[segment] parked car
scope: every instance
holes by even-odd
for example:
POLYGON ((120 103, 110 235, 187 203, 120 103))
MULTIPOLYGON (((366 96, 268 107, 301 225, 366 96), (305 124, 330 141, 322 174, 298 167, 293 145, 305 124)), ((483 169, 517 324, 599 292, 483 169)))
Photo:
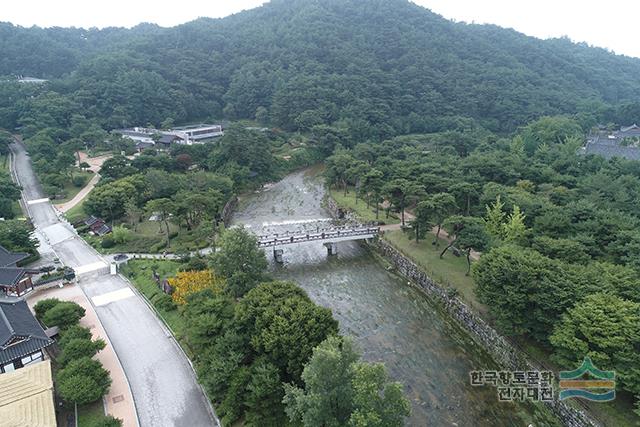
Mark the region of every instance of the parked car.
POLYGON ((117 261, 123 261, 129 258, 128 257, 126 254, 118 254, 114 256, 114 260, 117 261))

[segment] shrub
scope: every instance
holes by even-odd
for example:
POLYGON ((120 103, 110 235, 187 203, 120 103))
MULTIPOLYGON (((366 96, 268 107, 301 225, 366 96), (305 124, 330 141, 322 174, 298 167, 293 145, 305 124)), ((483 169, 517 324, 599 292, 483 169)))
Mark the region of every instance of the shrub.
POLYGON ((35 304, 34 309, 36 318, 42 322, 45 314, 53 307, 60 303, 60 300, 55 298, 50 298, 48 299, 44 299, 35 304))
POLYGON ((62 330, 66 329, 78 323, 81 318, 85 315, 85 309, 76 303, 68 301, 60 301, 54 306, 46 311, 42 319, 44 324, 50 327, 53 326, 57 326, 62 330))
POLYGON ((113 238, 109 236, 104 236, 101 242, 101 247, 106 249, 111 248, 115 246, 115 242, 113 238))
POLYGON ((175 310, 177 306, 170 295, 163 293, 158 293, 152 297, 152 301, 157 308, 162 310, 167 311, 175 310))
POLYGON ((109 416, 102 416, 99 418, 91 421, 86 427, 121 427, 123 422, 119 419, 109 416))
POLYGON ((178 304, 185 304, 187 295, 206 289, 211 289, 216 293, 221 293, 224 286, 224 279, 215 275, 214 271, 210 270, 196 271, 188 271, 178 272, 174 278, 167 279, 174 290, 172 296, 173 300, 178 304))
POLYGON ((81 175, 73 175, 72 180, 72 184, 76 187, 82 187, 86 184, 87 180, 85 176, 81 175))
POLYGON ((70 403, 76 403, 80 405, 97 401, 108 392, 111 382, 108 371, 104 369, 100 362, 87 357, 83 357, 76 360, 70 361, 66 367, 58 372, 57 379, 57 389, 61 397, 66 401, 70 403))
POLYGON ((152 246, 150 252, 152 253, 159 252, 163 249, 165 249, 167 245, 165 240, 152 246))
POLYGON ((79 325, 72 325, 60 334, 60 337, 58 341, 58 345, 62 348, 66 346, 69 341, 76 339, 81 339, 90 340, 92 337, 91 331, 87 328, 79 325))
MULTIPOLYGON (((127 242, 131 237, 131 233, 128 229, 123 226, 117 226, 113 228, 112 232, 111 237, 116 244, 122 244, 127 242)), ((103 245, 104 243, 104 238, 103 240, 103 245)))
POLYGON ((62 366, 66 366, 69 362, 85 357, 91 358, 101 350, 105 348, 106 344, 101 338, 94 341, 90 339, 80 338, 76 338, 65 341, 65 345, 57 359, 57 361, 62 366))
POLYGON ((195 256, 188 259, 185 264, 181 269, 183 271, 200 271, 208 269, 208 263, 205 257, 195 256))

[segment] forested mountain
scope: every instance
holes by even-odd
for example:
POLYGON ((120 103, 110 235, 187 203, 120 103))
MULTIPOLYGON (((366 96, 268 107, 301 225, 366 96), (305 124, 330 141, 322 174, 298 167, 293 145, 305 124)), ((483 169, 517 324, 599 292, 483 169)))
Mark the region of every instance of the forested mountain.
POLYGON ((308 130, 317 125, 330 125, 347 130, 356 140, 381 139, 398 134, 470 128, 479 125, 496 132, 509 131, 541 115, 584 113, 580 117, 586 127, 598 121, 631 120, 640 116, 637 105, 623 107, 626 116, 621 119, 619 107, 640 97, 640 60, 611 54, 604 50, 571 43, 566 38, 544 41, 494 26, 454 23, 405 0, 274 0, 265 6, 221 19, 201 19, 169 29, 147 24, 130 29, 107 28, 103 30, 23 28, 0 24, 0 75, 29 75, 54 79, 32 99, 34 88, 27 94, 6 93, 0 101, 0 127, 10 128, 51 118, 43 114, 43 104, 56 99, 55 113, 61 115, 63 126, 74 113, 95 119, 106 129, 126 125, 158 123, 169 117, 178 123, 212 118, 250 118, 289 130, 308 130), (25 99, 17 108, 15 100, 25 99))

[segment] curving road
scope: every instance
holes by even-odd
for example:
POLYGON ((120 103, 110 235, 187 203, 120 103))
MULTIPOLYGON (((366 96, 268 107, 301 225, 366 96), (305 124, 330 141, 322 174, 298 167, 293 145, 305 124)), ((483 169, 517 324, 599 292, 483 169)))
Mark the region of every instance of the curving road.
POLYGON ((19 141, 11 145, 12 156, 11 167, 14 178, 23 188, 23 205, 36 228, 42 252, 55 254, 63 264, 73 267, 78 274, 79 285, 95 307, 96 312, 116 352, 128 379, 134 399, 140 427, 178 426, 199 427, 218 425, 210 405, 197 382, 189 361, 171 335, 138 294, 132 290, 127 281, 119 275, 109 275, 107 263, 95 250, 77 235, 71 226, 59 216, 44 196, 24 146, 19 141))

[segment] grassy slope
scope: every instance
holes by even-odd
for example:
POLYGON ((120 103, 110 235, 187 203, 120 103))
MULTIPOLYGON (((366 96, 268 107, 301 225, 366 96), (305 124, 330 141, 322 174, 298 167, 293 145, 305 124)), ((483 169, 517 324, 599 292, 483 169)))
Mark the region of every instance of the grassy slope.
POLYGON ((84 208, 83 206, 84 200, 83 200, 75 206, 67 211, 65 215, 68 221, 72 223, 79 221, 85 218, 86 217, 86 213, 84 212, 84 208))
POLYGON ((89 181, 95 174, 78 170, 73 173, 74 176, 78 175, 84 177, 85 181, 83 185, 79 187, 75 186, 70 180, 66 180, 64 186, 65 197, 60 199, 53 200, 53 203, 58 204, 64 203, 69 201, 75 197, 79 192, 89 181))
POLYGON ((346 197, 343 190, 332 190, 330 195, 336 202, 340 206, 356 213, 357 216, 364 222, 372 222, 381 221, 387 224, 396 224, 401 221, 393 214, 387 218, 384 210, 380 207, 378 218, 376 221, 375 209, 373 205, 367 208, 366 200, 360 199, 356 203, 354 191, 350 188, 347 192, 346 197))
MULTIPOLYGON (((152 267, 155 266, 159 275, 162 279, 170 277, 175 275, 180 265, 178 262, 165 260, 160 261, 152 260, 130 260, 125 267, 123 267, 122 272, 146 298, 152 302, 154 296, 162 293, 155 282, 152 277, 152 267)), ((185 324, 178 310, 173 310, 169 311, 156 307, 156 309, 165 321, 172 329, 177 339, 180 341, 184 335, 185 324)), ((186 352, 187 347, 183 346, 186 352)))
POLYGON ((467 263, 465 256, 457 257, 450 253, 445 254, 441 260, 439 254, 446 244, 445 240, 440 239, 440 245, 436 248, 432 243, 435 236, 429 235, 417 244, 412 236, 399 230, 385 232, 384 236, 390 243, 415 262, 433 279, 440 284, 454 288, 465 302, 478 312, 486 314, 487 308, 477 300, 475 293, 475 284, 471 276, 466 276, 467 263))

